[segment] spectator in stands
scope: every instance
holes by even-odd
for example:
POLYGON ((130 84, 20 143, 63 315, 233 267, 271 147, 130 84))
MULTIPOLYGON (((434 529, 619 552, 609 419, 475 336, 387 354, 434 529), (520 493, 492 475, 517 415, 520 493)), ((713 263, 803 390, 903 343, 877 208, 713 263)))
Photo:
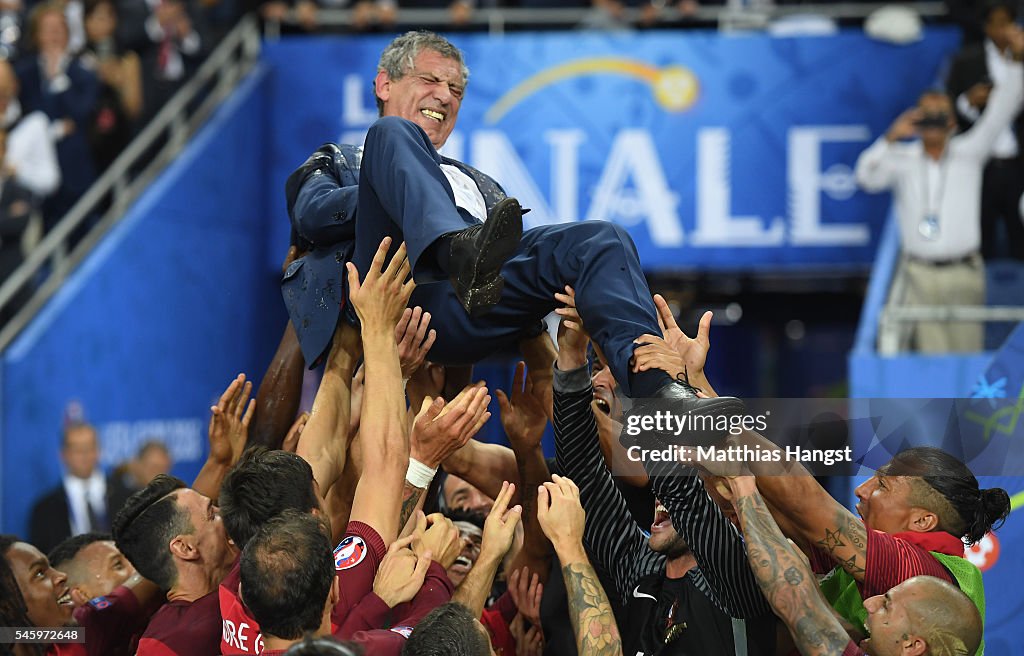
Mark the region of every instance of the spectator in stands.
POLYGON ((19 97, 20 84, 15 70, 8 61, 0 59, 0 120, 8 135, 3 163, 4 169, 35 196, 39 203, 58 189, 61 179, 56 149, 49 133, 50 119, 41 111, 24 112, 19 97))
POLYGON ((766 597, 790 630, 801 653, 813 653, 825 656, 895 656, 904 654, 941 655, 954 654, 973 655, 981 643, 983 624, 981 615, 969 597, 951 583, 929 576, 914 576, 879 595, 866 599, 863 603, 869 637, 858 646, 822 598, 817 588, 817 580, 803 556, 783 534, 758 491, 754 476, 737 476, 717 485, 720 493, 731 499, 743 528, 750 564, 766 597))
POLYGON ((143 84, 144 112, 141 124, 147 123, 170 99, 185 82, 198 65, 204 53, 205 41, 195 18, 190 14, 188 5, 181 0, 163 0, 152 5, 152 12, 145 17, 144 37, 138 47, 140 52, 143 84))
MULTIPOLYGON (((318 26, 318 4, 312 0, 299 0, 290 3, 283 0, 270 0, 259 5, 259 11, 264 20, 280 23, 284 22, 290 9, 295 12, 295 20, 304 31, 314 31, 318 26)), ((356 18, 353 23, 358 23, 360 18, 356 18)), ((370 6, 370 3, 359 3, 365 5, 370 6)))
POLYGON ((107 168, 130 141, 135 131, 136 121, 143 111, 142 82, 140 60, 136 53, 122 49, 115 38, 118 18, 113 0, 88 0, 85 5, 85 28, 86 42, 81 55, 83 62, 98 75, 100 85, 95 114, 89 126, 89 141, 97 168, 101 172, 107 168))
MULTIPOLYGON (((264 524, 248 542, 242 552, 240 563, 241 579, 240 590, 242 598, 261 627, 264 647, 263 654, 281 654, 308 634, 324 636, 330 634, 332 612, 339 596, 338 583, 331 543, 327 528, 313 516, 306 513, 288 511, 264 524)), ((430 561, 423 558, 422 569, 424 575, 430 561)))
MULTIPOLYGON (((23 262, 23 244, 25 232, 28 227, 33 214, 34 200, 32 193, 20 183, 7 166, 1 166, 0 171, 0 280, 7 280, 8 276, 23 262)), ((0 312, 0 325, 16 313, 24 301, 22 296, 9 307, 0 312)), ((0 127, 0 162, 3 162, 6 155, 8 139, 8 132, 0 127)))
POLYGON ((111 487, 99 466, 100 449, 96 429, 87 423, 72 422, 62 431, 61 456, 65 469, 65 474, 61 483, 43 495, 35 504, 30 514, 30 532, 32 544, 50 550, 67 537, 84 533, 109 530, 111 518, 116 511, 111 502, 111 487))
POLYGON ((144 488, 156 475, 170 473, 173 463, 169 452, 163 442, 157 439, 147 441, 140 446, 135 458, 129 460, 116 467, 112 473, 109 482, 112 487, 111 498, 112 506, 116 509, 122 507, 129 497, 136 492, 144 488))
MULTIPOLYGON (((986 260, 1007 255, 1024 261, 1024 229, 1019 210, 1019 202, 1024 189, 1024 151, 1020 148, 1024 134, 1024 114, 1018 113, 1013 123, 1003 128, 994 142, 984 171, 981 198, 981 252, 986 260)), ((962 129, 967 129, 979 119, 988 101, 992 86, 1005 83, 1007 76, 1016 74, 1010 64, 1013 56, 1008 38, 1016 17, 1016 10, 1011 2, 999 0, 987 3, 984 15, 986 40, 980 44, 968 45, 959 52, 951 68, 947 82, 947 91, 955 101, 958 121, 962 129)))
POLYGON ((96 75, 85 67, 79 58, 69 50, 69 35, 66 17, 60 4, 45 2, 33 8, 28 28, 35 51, 17 64, 17 75, 21 82, 20 99, 24 112, 43 111, 50 119, 49 133, 56 145, 62 180, 59 190, 44 203, 43 210, 47 229, 61 219, 95 179, 95 169, 88 143, 87 133, 91 118, 96 108, 98 85, 96 75))
MULTIPOLYGON (((859 156, 856 168, 857 182, 869 192, 893 189, 902 245, 907 286, 905 304, 913 306, 961 305, 976 306, 985 304, 985 271, 980 251, 981 241, 980 211, 983 170, 993 145, 1019 111, 1024 94, 1024 68, 1019 64, 1024 55, 1024 32, 1018 26, 1007 26, 1006 40, 1014 54, 1014 61, 1005 63, 1006 73, 994 89, 979 120, 965 134, 953 135, 956 125, 953 104, 943 92, 925 92, 916 107, 904 112, 881 138, 859 156), (917 137, 911 144, 899 142, 917 137)), ((983 328, 978 323, 920 321, 914 326, 915 347, 924 353, 975 352, 983 349, 983 328)))

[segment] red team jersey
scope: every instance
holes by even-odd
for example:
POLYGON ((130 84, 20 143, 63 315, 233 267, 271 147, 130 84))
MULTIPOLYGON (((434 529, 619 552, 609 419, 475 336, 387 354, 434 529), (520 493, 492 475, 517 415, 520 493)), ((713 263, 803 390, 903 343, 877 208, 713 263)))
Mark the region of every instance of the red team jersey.
POLYGON ((175 601, 166 603, 152 618, 140 640, 137 656, 198 656, 207 654, 216 655, 219 650, 221 627, 221 619, 218 594, 214 591, 193 602, 175 601))
MULTIPOLYGON (((412 601, 392 609, 373 592, 373 582, 386 550, 383 540, 372 527, 360 522, 350 522, 345 536, 334 551, 340 596, 332 614, 332 635, 341 640, 349 640, 361 645, 365 653, 377 656, 399 655, 415 624, 434 608, 450 600, 454 588, 444 569, 436 561, 430 564, 423 586, 412 601), (394 617, 401 618, 391 629, 381 629, 394 617)), ((264 643, 258 624, 239 599, 240 566, 237 562, 218 590, 222 621, 220 653, 226 655, 283 653, 274 651, 263 652, 264 643)))
MULTIPOLYGON (((863 600, 882 594, 910 578, 920 575, 933 576, 955 585, 956 581, 949 572, 930 552, 935 552, 963 557, 964 547, 962 540, 944 532, 917 533, 913 532, 890 534, 867 528, 866 562, 864 580, 859 586, 863 600)), ((836 566, 827 553, 819 549, 813 549, 811 556, 812 569, 819 574, 827 573, 836 566)))
MULTIPOLYGON (((334 552, 336 570, 339 581, 340 598, 332 613, 332 630, 338 630, 359 603, 365 599, 367 607, 362 615, 368 615, 371 622, 385 616, 390 609, 372 593, 373 582, 386 550, 383 540, 377 532, 367 524, 353 521, 348 524, 346 534, 334 552)), ((219 649, 221 654, 260 654, 263 650, 263 643, 258 624, 243 605, 238 595, 240 576, 240 562, 236 563, 230 574, 222 582, 218 592, 222 624, 219 649)))
POLYGON ((94 598, 74 611, 74 619, 85 631, 86 643, 54 644, 47 649, 48 656, 127 656, 135 653, 135 643, 160 601, 157 600, 146 607, 142 606, 131 589, 124 586, 120 586, 108 595, 94 598))

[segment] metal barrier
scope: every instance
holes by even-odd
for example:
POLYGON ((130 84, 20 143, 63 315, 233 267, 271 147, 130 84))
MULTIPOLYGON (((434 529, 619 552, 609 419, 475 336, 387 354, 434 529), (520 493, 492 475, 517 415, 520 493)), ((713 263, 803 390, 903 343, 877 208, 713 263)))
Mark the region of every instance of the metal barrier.
MULTIPOLYGON (((771 20, 788 16, 810 14, 839 19, 864 19, 873 12, 892 3, 846 3, 757 6, 759 7, 702 6, 691 16, 683 18, 672 5, 660 7, 658 18, 669 26, 680 26, 686 21, 705 24, 714 23, 725 29, 759 29, 768 25, 771 20)), ((587 7, 547 8, 510 7, 506 8, 477 8, 470 15, 464 26, 488 31, 492 34, 502 34, 507 27, 526 27, 535 26, 571 28, 586 24, 595 14, 595 10, 587 7)), ((395 29, 423 26, 445 26, 450 24, 450 15, 446 9, 430 9, 398 8, 394 25, 395 29)), ((353 10, 323 9, 317 13, 319 26, 326 28, 347 28, 352 24, 353 10)), ((911 5, 922 16, 928 18, 947 16, 945 2, 916 2, 911 5)), ((641 19, 641 9, 626 8, 618 22, 624 25, 635 24, 641 19)), ((266 21, 264 35, 271 40, 280 36, 282 22, 266 21)), ((288 13, 283 23, 290 26, 299 25, 294 10, 288 13)))
POLYGON ((248 15, 226 36, 201 66, 69 211, 43 238, 27 256, 24 262, 0 286, 0 311, 12 304, 24 288, 38 281, 39 286, 28 301, 0 331, 0 352, 6 347, 59 288, 73 269, 113 226, 119 222, 128 207, 182 148, 190 137, 257 62, 261 45, 259 25, 254 15, 248 15), (88 220, 98 215, 99 219, 82 239, 70 247, 71 238, 88 220), (147 161, 152 151, 159 147, 158 151, 147 161))
POLYGON ((977 323, 1018 322, 1024 321, 1024 307, 1014 306, 965 306, 959 305, 937 306, 905 306, 907 283, 904 259, 900 258, 889 291, 889 295, 879 319, 877 351, 880 355, 887 356, 896 355, 910 350, 913 324, 920 321, 935 322, 973 322, 977 323))

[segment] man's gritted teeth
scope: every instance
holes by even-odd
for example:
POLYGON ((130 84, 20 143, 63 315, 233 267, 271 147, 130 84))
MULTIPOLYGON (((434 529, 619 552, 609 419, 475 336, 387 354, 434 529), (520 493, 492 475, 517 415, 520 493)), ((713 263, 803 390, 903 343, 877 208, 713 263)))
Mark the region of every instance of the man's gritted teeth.
POLYGON ((439 122, 443 122, 447 116, 445 114, 437 110, 424 108, 420 110, 423 115, 439 122))
POLYGON ((655 516, 651 528, 652 532, 666 528, 668 528, 672 526, 671 518, 667 509, 664 505, 659 502, 655 508, 655 516))

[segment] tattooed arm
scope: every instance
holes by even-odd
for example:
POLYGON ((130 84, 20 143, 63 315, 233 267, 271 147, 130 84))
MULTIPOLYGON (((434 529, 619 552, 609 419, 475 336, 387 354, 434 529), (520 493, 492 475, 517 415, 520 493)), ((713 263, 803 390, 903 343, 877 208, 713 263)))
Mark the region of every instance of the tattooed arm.
POLYGON ((800 554, 783 535, 760 494, 754 478, 748 476, 729 479, 727 485, 719 482, 719 491, 732 501, 740 520, 745 538, 749 563, 763 593, 777 615, 787 625, 800 652, 805 656, 841 656, 851 640, 820 594, 816 578, 800 554))
POLYGON ((570 479, 554 475, 553 480, 538 488, 538 521, 553 545, 560 562, 569 602, 570 616, 576 637, 577 652, 589 656, 622 656, 622 645, 618 629, 609 601, 587 556, 582 544, 585 515, 579 496, 579 489, 570 479))
MULTIPOLYGON (((787 528, 787 536, 802 544, 818 547, 827 553, 836 564, 841 566, 859 582, 864 581, 867 547, 867 533, 863 522, 830 495, 802 465, 795 463, 756 462, 748 464, 751 472, 757 476, 757 486, 764 500, 787 528), (779 467, 789 467, 785 472, 779 467)), ((778 446, 761 436, 750 432, 728 439, 727 446, 743 444, 755 449, 778 450, 778 446)))

